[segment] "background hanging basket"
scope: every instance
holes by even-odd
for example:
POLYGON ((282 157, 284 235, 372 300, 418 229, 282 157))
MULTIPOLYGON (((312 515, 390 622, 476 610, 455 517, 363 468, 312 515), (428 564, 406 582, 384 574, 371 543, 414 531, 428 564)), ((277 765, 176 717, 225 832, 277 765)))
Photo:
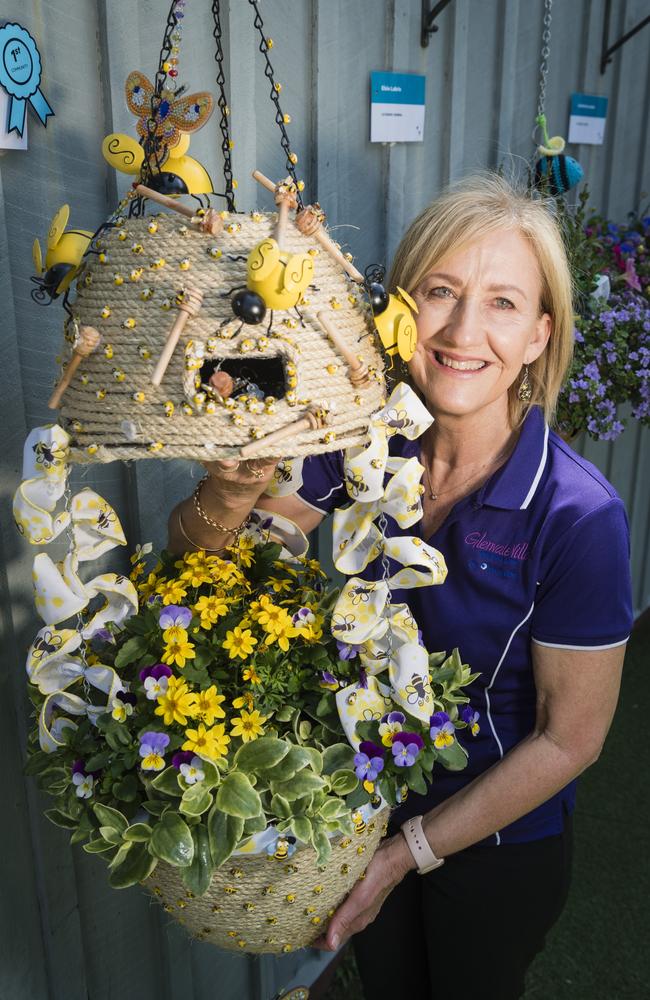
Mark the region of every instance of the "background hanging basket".
POLYGON ((300 849, 287 861, 266 855, 234 855, 213 875, 210 887, 204 895, 197 897, 185 888, 179 869, 161 862, 145 884, 168 912, 195 938, 212 942, 223 949, 261 953, 282 953, 308 946, 323 933, 329 918, 364 872, 387 828, 389 810, 385 807, 379 809, 366 824, 359 824, 353 836, 339 837, 332 841, 332 858, 324 868, 317 868, 316 853, 310 846, 300 849))
POLYGON ((170 215, 126 219, 100 236, 101 253, 89 255, 79 282, 74 312, 79 324, 100 331, 102 342, 82 363, 64 397, 61 412, 63 424, 72 436, 70 458, 79 462, 160 457, 204 460, 235 455, 241 446, 300 419, 307 409, 327 405, 330 414, 324 427, 299 433, 280 445, 259 449, 259 457, 301 456, 350 447, 364 442, 371 413, 381 405, 383 394, 383 361, 373 342, 371 317, 358 288, 313 238, 303 235, 289 222, 281 248, 293 253, 309 253, 314 259, 314 276, 297 311, 274 310, 259 326, 246 325, 233 314, 229 293, 246 285, 246 257, 261 240, 273 233, 277 215, 256 212, 246 215, 225 213, 223 233, 214 237, 170 215), (273 402, 243 397, 225 403, 206 397, 199 385, 209 365, 221 362, 231 375, 249 376, 273 402), (197 288, 204 294, 199 314, 188 319, 159 388, 152 384, 152 374, 177 314, 179 294, 197 288), (345 345, 367 365, 371 377, 363 387, 356 386, 349 380, 347 363, 328 338, 316 315, 325 311, 345 345))

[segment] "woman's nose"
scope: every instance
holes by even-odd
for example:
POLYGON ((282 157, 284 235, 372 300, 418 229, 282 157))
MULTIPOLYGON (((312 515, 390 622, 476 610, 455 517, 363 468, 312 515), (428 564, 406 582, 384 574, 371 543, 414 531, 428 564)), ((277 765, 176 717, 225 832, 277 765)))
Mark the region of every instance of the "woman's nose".
POLYGON ((468 296, 459 298, 456 302, 443 332, 444 338, 447 343, 467 348, 483 342, 483 328, 481 314, 477 301, 468 296))

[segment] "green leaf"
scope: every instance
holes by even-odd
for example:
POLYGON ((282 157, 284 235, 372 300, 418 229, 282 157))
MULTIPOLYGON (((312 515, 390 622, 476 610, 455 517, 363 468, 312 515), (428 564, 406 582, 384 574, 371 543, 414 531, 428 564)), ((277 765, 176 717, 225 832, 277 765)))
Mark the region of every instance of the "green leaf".
POLYGON ((242 818, 225 814, 214 806, 208 816, 207 824, 210 850, 214 866, 219 867, 228 859, 243 835, 244 822, 242 818))
POLYGON ((151 783, 152 786, 155 790, 167 795, 180 797, 183 794, 178 781, 178 775, 179 773, 173 765, 166 768, 155 777, 151 783))
POLYGON ((326 748, 323 752, 323 773, 327 775, 341 769, 351 769, 353 765, 354 751, 350 744, 336 743, 326 748))
POLYGON ((266 773, 268 777, 273 782, 287 781, 303 768, 309 763, 309 757, 304 748, 298 746, 292 745, 284 758, 266 773))
POLYGON ((418 759, 424 773, 430 775, 433 769, 435 761, 437 757, 437 752, 431 747, 425 747, 421 752, 418 759))
POLYGON ((404 768, 406 780, 408 787, 415 792, 421 795, 425 795, 427 791, 427 786, 421 768, 418 763, 408 768, 404 768))
POLYGON ((270 805, 272 814, 280 819, 285 819, 291 817, 291 808, 287 799, 280 795, 276 794, 272 796, 270 805))
POLYGON ((240 772, 235 771, 228 774, 219 787, 216 800, 217 807, 222 811, 230 815, 239 817, 244 820, 257 815, 262 811, 261 800, 259 794, 253 787, 248 777, 240 772))
MULTIPOLYGON (((378 789, 391 807, 395 807, 397 804, 395 784, 395 778, 391 775, 382 774, 379 778, 378 783, 378 789)), ((348 798, 348 804, 351 804, 348 798)))
POLYGON ((343 769, 338 769, 331 776, 331 788, 337 795, 344 796, 352 792, 360 784, 356 774, 353 770, 343 769))
POLYGON ((112 850, 113 845, 107 842, 107 841, 100 837, 92 840, 83 845, 83 850, 90 854, 101 853, 112 850))
POLYGON ((355 728, 356 735, 362 740, 369 740, 376 743, 379 743, 378 724, 376 721, 365 721, 361 722, 358 722, 355 728))
POLYGON ((176 867, 186 867, 191 864, 194 852, 194 845, 190 829, 181 817, 170 810, 164 814, 160 820, 154 827, 150 842, 151 849, 157 857, 176 867))
POLYGON ((106 826, 100 826, 99 829, 100 835, 109 843, 114 846, 119 846, 122 842, 122 835, 114 827, 106 826))
POLYGON ((314 747, 308 746, 303 746, 302 748, 309 758, 309 766, 316 774, 320 775, 323 767, 323 757, 320 751, 314 747))
POLYGON ((128 841, 145 842, 149 840, 152 833, 152 827, 146 823, 141 822, 130 825, 124 835, 124 840, 128 841))
POLYGON ((302 743, 309 738, 312 728, 312 723, 304 719, 299 722, 298 728, 298 732, 297 734, 302 743))
POLYGON ((188 816, 200 816, 210 808, 213 802, 213 796, 208 789, 203 788, 203 782, 197 782, 186 790, 183 794, 179 808, 179 811, 188 816))
POLYGON ((264 830, 265 830, 268 824, 266 816, 264 812, 262 812, 257 816, 247 819, 244 823, 244 836, 251 836, 264 830))
POLYGON ((282 782, 273 782, 271 787, 273 794, 279 794, 291 801, 320 789, 324 786, 324 779, 307 769, 303 769, 293 776, 290 780, 282 782))
POLYGON ((220 772, 215 763, 202 757, 202 769, 204 772, 205 777, 201 783, 205 789, 209 790, 215 787, 221 780, 220 772))
POLYGON ((93 803, 93 810, 97 818, 102 826, 110 827, 117 831, 119 834, 123 834, 129 825, 126 816, 121 812, 114 808, 101 803, 93 803))
POLYGON ((157 859, 149 854, 145 844, 133 844, 128 854, 117 864, 113 868, 109 877, 109 884, 116 889, 122 889, 140 883, 150 876, 157 864, 157 859))
POLYGON ((325 866, 329 861, 331 854, 331 844, 326 832, 321 826, 313 830, 312 837, 312 844, 317 853, 317 865, 321 867, 325 866))
POLYGON ((133 663, 147 651, 148 644, 144 636, 136 635, 126 641, 115 656, 114 664, 116 669, 121 669, 133 663))
POLYGON ((78 821, 67 815, 60 810, 54 808, 45 811, 45 816, 54 824, 62 828, 72 830, 77 829, 78 821))
POLYGON ((125 859, 134 845, 131 843, 122 843, 108 865, 109 869, 112 869, 122 864, 125 859))
POLYGON ((463 770, 467 765, 468 759, 468 755, 456 740, 451 746, 437 750, 437 757, 441 764, 447 769, 453 771, 463 770))
POLYGON ((279 709, 275 714, 275 720, 282 722, 289 722, 291 719, 293 714, 293 710, 290 705, 286 705, 279 709))
POLYGON ((115 782, 113 786, 113 793, 116 799, 120 801, 130 802, 134 801, 140 788, 137 778, 132 774, 126 774, 119 782, 115 782))
POLYGON ((52 754, 41 751, 34 751, 29 757, 24 768, 24 774, 32 776, 40 773, 48 768, 52 763, 52 754))
POLYGON ((347 806, 341 799, 335 798, 328 798, 319 809, 319 815, 325 822, 335 822, 342 815, 348 812, 347 806))
POLYGON ((143 807, 152 816, 160 817, 164 811, 171 807, 171 803, 160 801, 150 800, 142 803, 143 807))
POLYGON ((234 762, 240 770, 247 773, 268 770, 276 767, 287 755, 290 751, 290 745, 286 741, 269 737, 259 737, 258 739, 242 745, 235 755, 234 762))
POLYGON ((181 875, 185 887, 197 896, 202 896, 210 886, 213 870, 213 864, 210 851, 208 831, 204 825, 200 823, 191 830, 194 844, 194 854, 191 865, 183 869, 181 875))
POLYGON ((84 767, 85 773, 88 773, 101 770, 109 763, 113 755, 110 750, 103 750, 89 757, 85 760, 84 767))
POLYGON ((291 828, 295 836, 305 844, 310 844, 312 833, 312 825, 310 820, 304 816, 296 816, 291 819, 291 828))

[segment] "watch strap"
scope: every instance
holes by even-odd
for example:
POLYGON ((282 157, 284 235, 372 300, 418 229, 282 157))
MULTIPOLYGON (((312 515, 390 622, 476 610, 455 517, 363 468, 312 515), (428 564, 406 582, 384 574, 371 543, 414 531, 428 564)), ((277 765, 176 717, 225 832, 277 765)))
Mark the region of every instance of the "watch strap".
POLYGON ((444 859, 436 857, 425 836, 422 825, 422 815, 412 817, 402 824, 401 829, 417 866, 418 874, 425 874, 436 869, 444 863, 444 859))

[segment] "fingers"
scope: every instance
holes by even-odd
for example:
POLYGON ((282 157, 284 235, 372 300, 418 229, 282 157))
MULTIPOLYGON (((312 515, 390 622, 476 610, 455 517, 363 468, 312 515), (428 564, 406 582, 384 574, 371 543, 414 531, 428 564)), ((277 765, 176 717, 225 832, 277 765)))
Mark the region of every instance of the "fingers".
POLYGON ((211 476, 221 477, 225 474, 229 481, 243 484, 268 481, 272 476, 276 466, 275 461, 249 459, 244 461, 237 459, 220 459, 202 463, 211 476))

